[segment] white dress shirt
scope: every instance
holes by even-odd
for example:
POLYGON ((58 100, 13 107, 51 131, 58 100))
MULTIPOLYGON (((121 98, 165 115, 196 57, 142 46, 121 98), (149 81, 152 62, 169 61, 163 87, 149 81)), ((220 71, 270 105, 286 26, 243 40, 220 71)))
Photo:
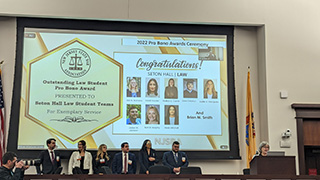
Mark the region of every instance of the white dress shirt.
POLYGON ((55 159, 55 155, 54 150, 52 150, 48 149, 48 151, 51 162, 55 159), (53 156, 52 158, 51 151, 53 152, 53 156))

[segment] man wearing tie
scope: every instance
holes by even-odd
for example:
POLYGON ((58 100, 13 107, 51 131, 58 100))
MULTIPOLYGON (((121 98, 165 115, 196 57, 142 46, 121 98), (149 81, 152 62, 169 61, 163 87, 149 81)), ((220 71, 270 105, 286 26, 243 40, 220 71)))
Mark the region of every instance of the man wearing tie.
POLYGON ((172 173, 176 173, 176 174, 180 173, 181 166, 182 167, 188 167, 188 159, 185 153, 180 151, 179 150, 179 145, 180 143, 178 141, 174 141, 172 145, 172 151, 166 152, 163 155, 163 161, 162 159, 163 164, 171 169, 172 173))
POLYGON ((127 142, 125 142, 121 144, 121 148, 122 152, 117 153, 114 158, 112 165, 112 170, 113 174, 135 174, 136 172, 136 158, 134 154, 129 152, 129 146, 127 142))
POLYGON ((38 166, 36 166, 37 172, 37 174, 54 174, 57 169, 57 168, 61 166, 60 157, 60 153, 54 150, 56 146, 56 140, 53 138, 51 138, 46 141, 48 149, 44 151, 41 152, 38 158, 40 159, 40 164, 42 164, 42 170, 40 170, 40 165, 38 166))

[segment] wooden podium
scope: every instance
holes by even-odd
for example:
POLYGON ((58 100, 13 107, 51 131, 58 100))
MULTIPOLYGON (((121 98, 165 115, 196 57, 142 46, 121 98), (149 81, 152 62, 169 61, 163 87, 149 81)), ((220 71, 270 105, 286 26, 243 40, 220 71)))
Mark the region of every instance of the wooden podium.
POLYGON ((255 156, 250 163, 250 175, 273 174, 277 174, 292 175, 296 175, 295 156, 255 156))

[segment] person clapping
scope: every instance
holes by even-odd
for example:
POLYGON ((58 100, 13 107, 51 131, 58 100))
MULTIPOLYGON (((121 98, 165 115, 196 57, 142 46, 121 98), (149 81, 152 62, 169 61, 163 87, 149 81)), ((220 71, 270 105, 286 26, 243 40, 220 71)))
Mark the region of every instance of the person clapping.
POLYGON ((6 152, 3 156, 3 166, 0 167, 0 180, 23 180, 24 175, 24 171, 30 167, 25 165, 24 165, 23 161, 19 161, 17 160, 17 156, 15 153, 11 152, 6 152), (13 170, 15 167, 15 171, 13 173, 13 170))

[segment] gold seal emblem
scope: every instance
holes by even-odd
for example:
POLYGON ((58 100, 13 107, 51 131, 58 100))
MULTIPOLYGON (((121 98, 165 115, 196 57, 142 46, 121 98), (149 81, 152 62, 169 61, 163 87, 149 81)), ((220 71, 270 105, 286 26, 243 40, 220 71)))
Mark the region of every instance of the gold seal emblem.
POLYGON ((76 78, 80 77, 86 74, 89 70, 91 66, 91 60, 89 55, 84 50, 77 48, 72 48, 74 49, 70 49, 63 54, 60 61, 62 71, 67 75, 71 77, 76 78))

